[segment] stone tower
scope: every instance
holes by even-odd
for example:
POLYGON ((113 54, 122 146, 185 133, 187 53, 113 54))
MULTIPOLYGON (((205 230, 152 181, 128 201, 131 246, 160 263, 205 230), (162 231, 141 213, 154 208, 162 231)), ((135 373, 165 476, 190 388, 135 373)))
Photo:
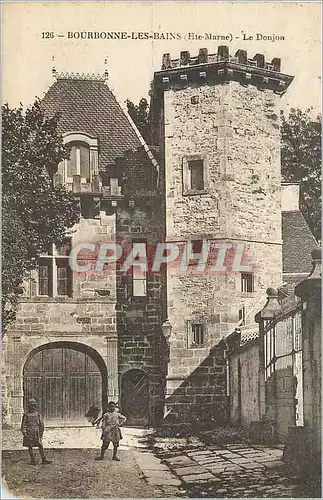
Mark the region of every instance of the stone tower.
POLYGON ((197 57, 191 57, 189 52, 180 52, 180 59, 171 59, 169 54, 164 54, 161 71, 155 72, 152 111, 164 169, 166 228, 166 241, 177 243, 181 249, 177 262, 167 266, 167 283, 168 318, 172 326, 166 402, 175 420, 195 419, 202 404, 205 413, 220 421, 225 417, 226 384, 223 339, 238 326, 245 328, 254 323, 254 315, 261 306, 267 286, 279 286, 282 281, 281 186, 279 112, 276 108, 277 102, 294 78, 281 73, 281 60, 275 57, 269 64, 261 53, 249 59, 245 50, 239 50, 232 56, 227 46, 219 46, 216 55, 201 48, 197 57), (209 259, 216 259, 216 270, 198 269, 197 264, 209 259), (192 256, 200 260, 190 261, 187 267, 184 260, 192 256))

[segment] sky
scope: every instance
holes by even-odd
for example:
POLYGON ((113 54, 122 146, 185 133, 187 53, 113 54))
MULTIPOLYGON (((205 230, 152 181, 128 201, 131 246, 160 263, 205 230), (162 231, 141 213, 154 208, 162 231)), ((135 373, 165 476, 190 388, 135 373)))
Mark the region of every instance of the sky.
POLYGON ((13 107, 32 104, 36 96, 41 98, 53 82, 52 71, 53 64, 58 72, 102 73, 107 69, 109 73, 108 84, 122 104, 127 98, 137 103, 141 97, 147 97, 154 71, 161 69, 162 54, 169 52, 173 58, 178 58, 181 50, 189 50, 192 56, 197 55, 199 48, 206 47, 210 53, 217 52, 217 45, 228 45, 231 53, 239 49, 247 50, 249 58, 258 53, 264 53, 268 61, 277 56, 282 59, 282 72, 296 76, 286 94, 280 99, 280 107, 286 110, 292 107, 306 108, 312 106, 317 113, 321 108, 321 2, 270 3, 252 2, 241 3, 217 2, 145 2, 47 2, 42 3, 20 2, 3 4, 2 59, 2 101, 13 107), (125 32, 129 38, 121 40, 88 39, 82 40, 68 37, 68 33, 82 32, 125 32), (138 32, 160 33, 177 33, 179 38, 175 40, 149 39, 138 40, 138 32), (205 33, 233 37, 228 41, 205 40, 205 33), (265 36, 284 37, 276 41, 264 40, 265 36), (189 39, 189 32, 195 37, 202 36, 202 39, 189 39), (46 33, 52 32, 55 38, 47 38, 46 33))

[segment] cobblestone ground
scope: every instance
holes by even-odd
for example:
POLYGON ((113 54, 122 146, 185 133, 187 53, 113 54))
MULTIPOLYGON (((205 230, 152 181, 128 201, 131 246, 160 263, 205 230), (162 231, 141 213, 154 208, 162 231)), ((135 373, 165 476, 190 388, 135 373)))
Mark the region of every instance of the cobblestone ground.
POLYGON ((162 451, 156 452, 163 463, 167 465, 176 477, 180 479, 187 496, 197 498, 205 497, 214 498, 228 497, 287 498, 310 498, 313 494, 300 485, 297 477, 290 474, 282 461, 282 449, 253 446, 242 444, 233 444, 231 445, 202 447, 188 451, 162 451))

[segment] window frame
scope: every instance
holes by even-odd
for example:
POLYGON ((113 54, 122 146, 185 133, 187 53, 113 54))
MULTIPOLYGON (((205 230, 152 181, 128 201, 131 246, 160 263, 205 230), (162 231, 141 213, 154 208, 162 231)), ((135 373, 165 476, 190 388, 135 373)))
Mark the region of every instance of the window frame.
MULTIPOLYGON (((206 263, 207 262, 200 259, 189 259, 190 255, 188 244, 189 242, 192 246, 192 253, 199 253, 203 255, 203 249, 205 241, 207 244, 207 240, 201 239, 196 239, 192 240, 188 240, 185 245, 185 248, 187 263, 188 266, 197 267, 202 262, 206 263), (201 245, 200 252, 194 252, 194 244, 197 242, 201 242, 201 245)), ((208 251, 206 254, 206 261, 208 257, 208 251)))
POLYGON ((188 348, 191 349, 205 349, 207 346, 207 325, 205 321, 196 319, 197 320, 187 320, 186 322, 187 330, 187 334, 188 348), (196 344, 194 340, 194 329, 193 331, 194 326, 202 326, 203 328, 203 343, 201 344, 196 344))
POLYGON ((73 278, 72 271, 69 265, 68 258, 58 258, 56 257, 55 261, 56 283, 56 295, 54 296, 61 297, 71 297, 72 295, 73 278), (66 283, 67 292, 68 293, 64 294, 59 293, 59 282, 62 281, 62 278, 59 278, 59 269, 66 269, 66 278, 65 276, 64 280, 66 283), (59 265, 63 262, 66 265, 59 265))
MULTIPOLYGON (((141 278, 134 278, 134 267, 136 266, 132 266, 131 269, 131 300, 134 301, 146 301, 148 297, 148 270, 147 268, 145 272, 141 271, 144 275, 146 277, 139 279, 141 278), (134 282, 136 281, 140 281, 144 282, 145 294, 146 295, 135 295, 134 292, 134 282)), ((131 248, 133 251, 134 245, 138 244, 142 244, 145 245, 146 257, 147 255, 147 240, 143 239, 134 239, 131 243, 131 248)))
POLYGON ((39 260, 37 270, 37 295, 41 297, 52 297, 53 289, 53 272, 52 259, 42 256, 39 260), (48 290, 48 294, 41 293, 41 280, 45 283, 47 283, 46 286, 48 290), (47 268, 47 275, 46 280, 40 275, 40 268, 47 268))
MULTIPOLYGON (((64 145, 75 144, 86 146, 89 150, 89 182, 91 183, 94 177, 99 174, 98 166, 99 156, 99 149, 98 138, 91 136, 86 133, 78 131, 74 131, 63 134, 63 141, 64 145)), ((73 184, 73 178, 67 176, 67 164, 68 160, 65 159, 59 164, 58 169, 61 168, 63 180, 63 184, 73 184)), ((87 179, 81 176, 81 182, 82 184, 87 183, 87 179)), ((79 174, 81 175, 81 169, 79 174)), ((59 173, 59 170, 56 172, 59 173)))
POLYGON ((208 193, 208 160, 205 154, 194 154, 192 155, 188 155, 183 157, 182 162, 182 192, 183 196, 199 195, 208 193), (195 189, 192 189, 191 182, 191 173, 189 163, 195 161, 203 161, 203 189, 199 190, 195 189))
MULTIPOLYGON (((254 293, 255 289, 255 284, 254 273, 248 272, 241 272, 240 275, 240 292, 246 294, 254 293), (244 278, 247 278, 245 277, 251 278, 251 290, 244 290, 243 283, 244 278)), ((248 287, 249 286, 245 287, 248 288, 248 287)))
POLYGON ((54 297, 63 298, 73 297, 73 273, 69 265, 69 253, 72 247, 72 238, 67 236, 66 243, 70 249, 67 255, 59 255, 58 247, 54 244, 51 245, 49 249, 49 253, 40 255, 38 262, 41 262, 41 266, 38 265, 36 270, 37 274, 37 284, 36 295, 40 297, 55 298, 54 297), (48 267, 49 271, 48 276, 48 295, 40 294, 40 278, 39 267, 48 267), (67 268, 67 294, 59 294, 58 292, 59 286, 58 269, 61 268, 67 268), (66 264, 61 267, 60 263, 66 264))
MULTIPOLYGON (((67 144, 71 147, 71 152, 74 147, 75 149, 75 161, 76 175, 81 176, 81 184, 90 183, 92 178, 91 171, 91 154, 89 145, 83 141, 71 141, 67 144), (87 149, 88 155, 88 159, 89 177, 82 176, 82 159, 81 148, 87 149)), ((64 160, 64 177, 66 183, 73 183, 73 176, 71 177, 68 176, 68 164, 71 158, 64 160)))

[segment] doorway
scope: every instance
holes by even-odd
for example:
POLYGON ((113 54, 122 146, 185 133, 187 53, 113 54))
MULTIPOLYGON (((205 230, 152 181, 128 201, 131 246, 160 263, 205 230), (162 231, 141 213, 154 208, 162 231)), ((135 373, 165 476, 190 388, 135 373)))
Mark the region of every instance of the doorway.
MULTIPOLYGON (((24 396, 25 403, 29 398, 37 398, 41 412, 45 421, 59 424, 74 423, 86 423, 85 415, 91 405, 101 401, 106 384, 106 380, 98 363, 98 359, 93 359, 95 351, 81 344, 67 345, 63 342, 46 345, 32 353, 25 365, 23 374, 24 396)), ((97 357, 101 357, 96 353, 97 357)))
POLYGON ((141 370, 137 369, 131 369, 123 375, 121 383, 121 407, 122 411, 127 418, 127 425, 132 426, 147 426, 149 417, 149 382, 147 374, 141 370))

